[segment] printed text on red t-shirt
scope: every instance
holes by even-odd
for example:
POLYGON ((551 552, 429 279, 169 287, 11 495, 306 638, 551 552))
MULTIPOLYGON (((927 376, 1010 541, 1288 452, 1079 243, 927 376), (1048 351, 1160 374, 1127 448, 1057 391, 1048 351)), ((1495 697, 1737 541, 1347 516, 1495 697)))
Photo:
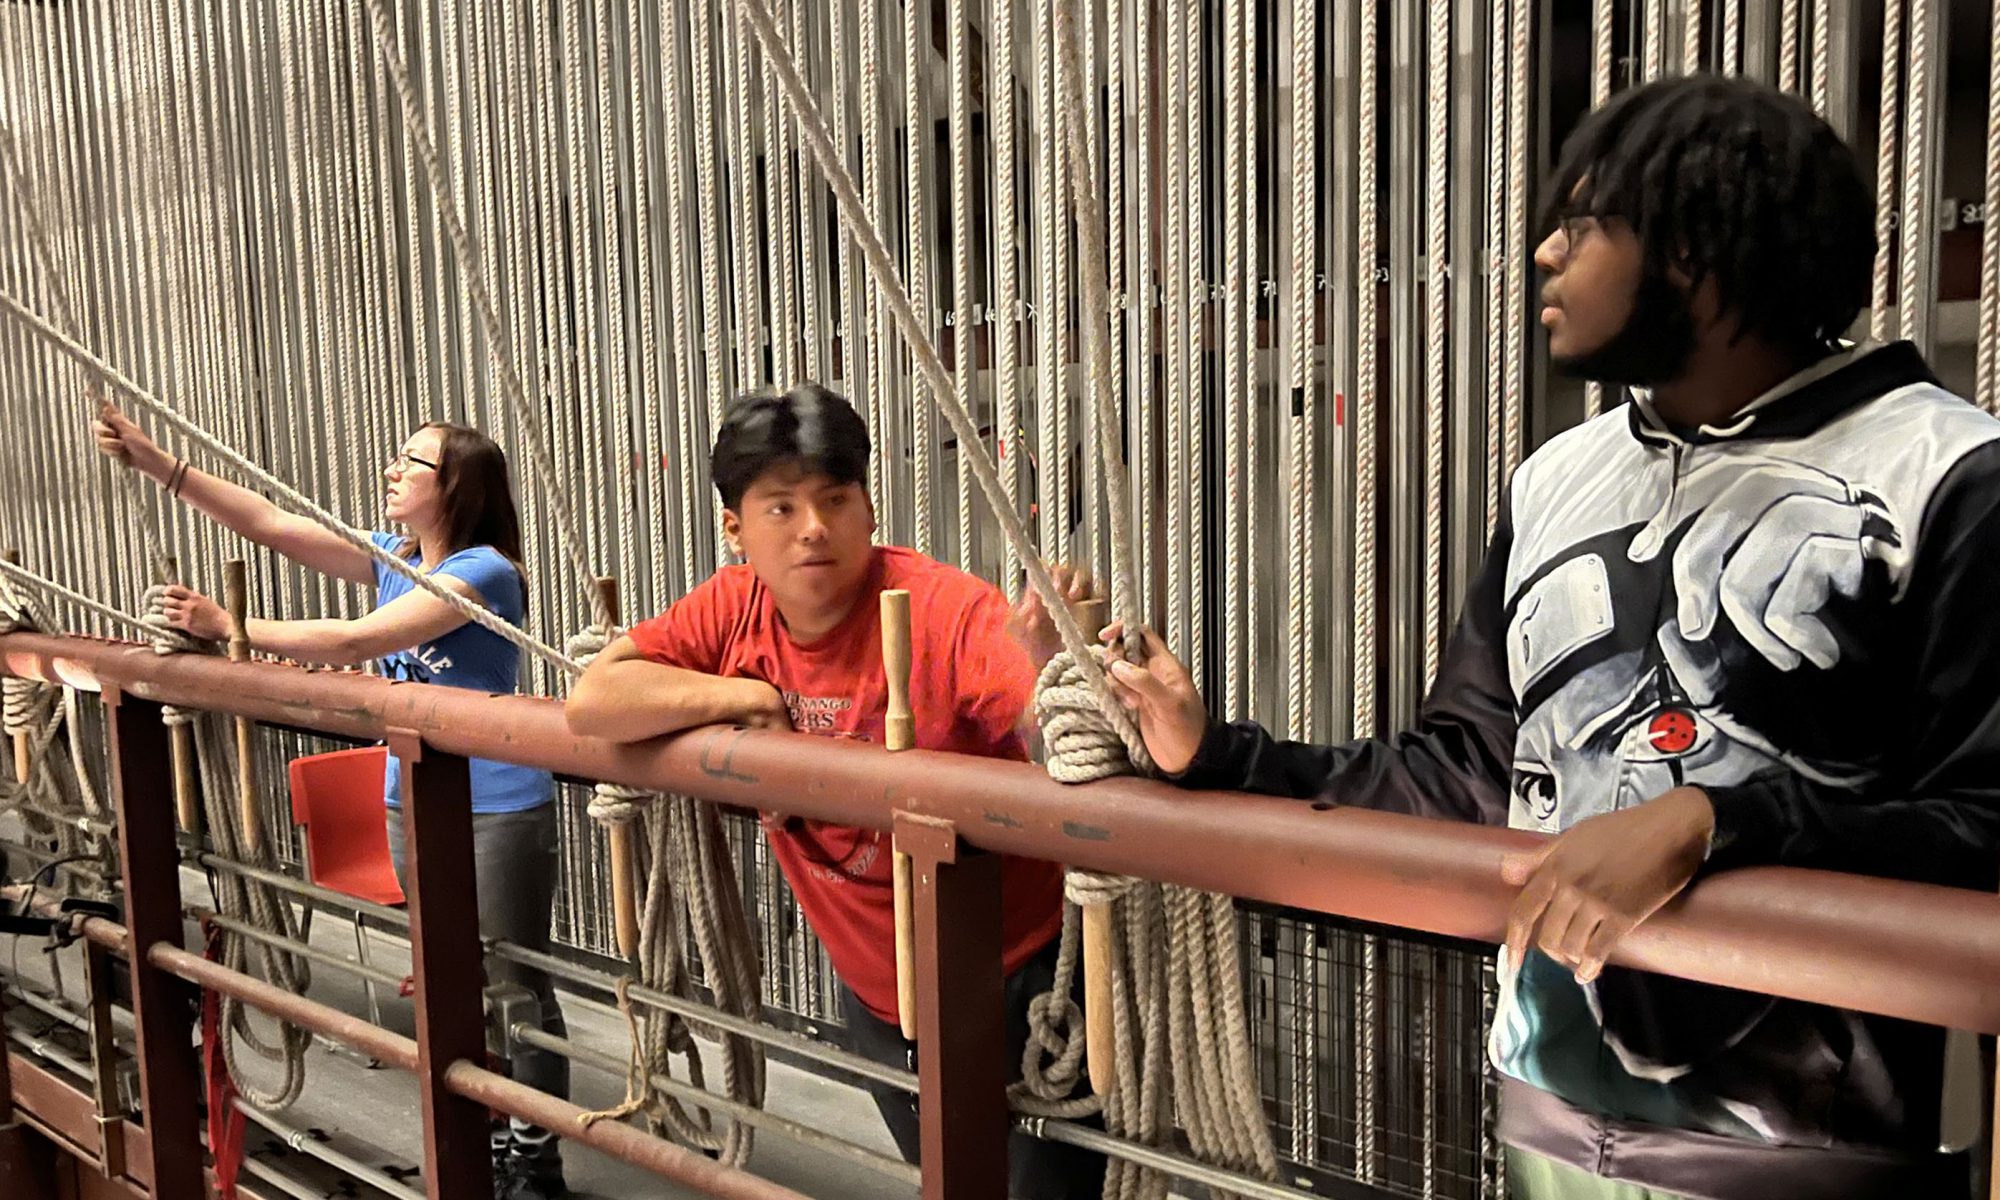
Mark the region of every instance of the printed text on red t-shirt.
POLYGON ((846 697, 817 697, 803 696, 796 691, 786 690, 781 693, 795 731, 813 734, 827 734, 834 731, 840 714, 852 709, 853 699, 846 697))

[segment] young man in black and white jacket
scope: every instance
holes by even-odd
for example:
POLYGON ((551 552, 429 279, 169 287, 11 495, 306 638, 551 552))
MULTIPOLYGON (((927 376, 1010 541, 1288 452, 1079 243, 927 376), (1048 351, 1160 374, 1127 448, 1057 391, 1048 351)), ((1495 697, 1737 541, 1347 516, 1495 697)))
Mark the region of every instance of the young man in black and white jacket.
POLYGON ((1516 1197, 1674 1196, 1729 1200, 1949 1196, 1962 1166, 1937 1155, 1943 1034, 1933 1028, 1605 967, 1618 940, 1704 873, 1750 864, 1785 864, 1993 889, 2000 860, 2000 422, 1941 388, 1914 347, 1839 342, 1869 297, 1874 208, 1850 149, 1800 102, 1754 83, 1696 76, 1637 89, 1590 116, 1565 146, 1539 265, 1551 359, 1578 375, 1638 389, 1632 403, 1552 439, 1513 475, 1503 516, 1415 729, 1390 739, 1327 747, 1277 741, 1257 725, 1210 723, 1187 672, 1151 637, 1147 664, 1115 663, 1113 676, 1160 765, 1189 786, 1251 790, 1556 833, 1543 852, 1508 868, 1523 890, 1512 916, 1491 1055, 1506 1078, 1500 1123, 1516 1197))

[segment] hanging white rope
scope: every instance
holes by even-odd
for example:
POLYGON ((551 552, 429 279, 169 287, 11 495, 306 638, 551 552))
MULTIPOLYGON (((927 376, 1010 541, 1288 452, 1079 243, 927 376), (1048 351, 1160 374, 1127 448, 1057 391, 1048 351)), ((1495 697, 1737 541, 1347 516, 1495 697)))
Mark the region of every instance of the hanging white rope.
MULTIPOLYGON (((996 440, 1001 452, 1002 481, 1009 508, 1017 512, 1024 483, 1027 454, 1020 396, 1020 343, 1022 319, 1018 253, 1018 162, 1014 44, 1014 0, 992 0, 989 22, 992 37, 987 76, 995 142, 992 237, 995 251, 994 299, 992 328, 997 401, 996 440)), ((1001 574, 1011 598, 1022 570, 1018 551, 1011 540, 1005 543, 1001 574)), ((970 460, 961 455, 967 474, 971 474, 970 460)))
POLYGON ((1895 296, 1892 266, 1896 253, 1896 210, 1902 90, 1901 77, 1902 58, 1903 0, 1885 0, 1882 41, 1876 173, 1876 224, 1877 246, 1872 279, 1871 338, 1881 342, 1889 339, 1895 296))
POLYGON ((1931 76, 1933 68, 1931 41, 1933 21, 1931 0, 1909 0, 1907 36, 1907 90, 1904 111, 1904 152, 1897 264, 1899 275, 1897 306, 1901 338, 1916 339, 1929 328, 1928 312, 1935 296, 1926 267, 1932 255, 1932 232, 1924 220, 1931 131, 1935 107, 1931 76))
POLYGON ((1446 349, 1448 333, 1448 181, 1450 137, 1450 64, 1451 12, 1448 0, 1430 0, 1427 46, 1427 126, 1425 236, 1426 275, 1425 292, 1425 464, 1423 508, 1424 566, 1423 603, 1423 638, 1424 688, 1427 693, 1438 671, 1444 635, 1444 527, 1446 384, 1446 349))
POLYGON ((1377 0, 1360 0, 1361 25, 1359 75, 1359 155, 1356 173, 1359 215, 1356 248, 1357 372, 1353 418, 1355 443, 1352 704, 1351 727, 1355 737, 1372 737, 1376 731, 1376 606, 1377 492, 1376 401, 1379 388, 1378 348, 1379 128, 1379 8, 1377 0))
POLYGON ((1683 11, 1682 34, 1682 73, 1690 75, 1703 71, 1703 0, 1681 0, 1683 11))
POLYGON ((1995 5, 1989 55, 1989 95, 1997 101, 1989 104, 1986 144, 1981 239, 1981 278, 1976 393, 1979 404, 1990 412, 2000 412, 2000 368, 1996 368, 1996 355, 2000 355, 2000 5, 1995 5))
POLYGON ((1800 90, 1800 73, 1801 0, 1780 0, 1780 19, 1778 57, 1778 87, 1787 93, 1798 94, 1800 90))
MULTIPOLYGON (((4 158, 15 213, 20 219, 30 247, 37 261, 58 327, 72 336, 80 334, 75 312, 56 266, 47 230, 39 216, 39 207, 28 191, 12 128, 0 124, 0 158, 4 158)), ((168 573, 166 558, 170 545, 161 519, 143 494, 137 480, 128 472, 116 471, 107 463, 98 468, 102 475, 116 474, 122 478, 131 510, 146 522, 154 576, 158 583, 174 582, 168 573)))
POLYGON ((1811 104, 1815 112, 1824 119, 1829 116, 1828 106, 1831 83, 1831 23, 1830 0, 1814 0, 1811 34, 1810 85, 1811 104))
MULTIPOLYGON (((1742 0, 1722 0, 1721 28, 1721 72, 1728 75, 1739 75, 1742 70, 1742 0)), ((1893 4, 1899 0, 1889 0, 1893 4)))
MULTIPOLYGON (((444 175, 427 116, 416 97, 383 0, 364 0, 372 17, 375 39, 402 105, 404 128, 428 178, 434 205, 457 257, 461 285, 475 312, 505 393, 525 434, 532 463, 578 577, 587 585, 594 579, 569 497, 569 483, 559 474, 547 450, 547 439, 517 370, 510 339, 496 312, 476 255, 444 175)), ((594 589, 589 592, 597 624, 611 624, 594 589)), ((547 658, 555 652, 538 644, 535 652, 547 658)), ((512 628, 496 618, 494 622, 504 628, 512 628)))
MULTIPOLYGON (((1591 103, 1594 108, 1603 104, 1610 97, 1614 56, 1613 39, 1613 0, 1592 0, 1591 47, 1591 103)), ((1599 381, 1586 381, 1584 408, 1586 420, 1600 415, 1604 407, 1604 387, 1599 381)))
MULTIPOLYGON (((1037 594, 1043 597, 1066 650, 1079 662, 1093 693, 1108 696, 1103 670, 1090 651, 1091 645, 1067 608, 1022 519, 1011 509, 991 458, 984 453, 971 415, 957 405, 950 377, 910 303, 893 259, 869 217, 852 177, 832 143, 816 105, 788 55, 765 6, 758 0, 734 0, 735 11, 748 22, 765 50, 767 66, 779 74, 805 135, 838 202, 841 216, 873 274, 877 293, 901 332, 930 391, 964 447, 978 447, 970 457, 975 476, 1007 539, 1014 544, 1037 594)), ((1128 744, 1142 744, 1124 707, 1107 698, 1101 704, 1128 744)))
POLYGON ((1316 684, 1311 638, 1318 625, 1315 590, 1308 583, 1312 560, 1311 511, 1316 458, 1314 347, 1317 295, 1314 286, 1318 268, 1317 175, 1317 5, 1315 0, 1292 0, 1292 199, 1289 240, 1292 248, 1290 351, 1290 452, 1287 479, 1288 521, 1286 658, 1290 666, 1287 697, 1288 735, 1296 741, 1309 737, 1316 684))

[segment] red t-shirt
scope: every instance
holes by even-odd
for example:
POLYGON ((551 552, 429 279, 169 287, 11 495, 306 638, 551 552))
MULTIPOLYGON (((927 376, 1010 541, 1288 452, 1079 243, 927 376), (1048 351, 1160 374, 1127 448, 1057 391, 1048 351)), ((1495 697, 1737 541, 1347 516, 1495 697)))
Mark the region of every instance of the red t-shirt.
MULTIPOLYGON (((911 695, 917 748, 1019 760, 1028 757, 1018 724, 1031 699, 1036 673, 1030 660, 1005 629, 1007 602, 994 585, 910 550, 879 546, 863 593, 844 622, 811 646, 793 642, 768 590, 748 565, 724 567, 661 615, 628 631, 639 652, 654 661, 708 674, 764 680, 782 693, 795 729, 809 734, 881 742, 888 692, 881 657, 879 592, 899 588, 911 592, 912 660, 911 695)), ((767 814, 764 823, 775 856, 840 977, 876 1016, 893 1024, 897 1016, 891 840, 883 832, 767 814)), ((1009 857, 1002 862, 1004 969, 1011 974, 1055 937, 1062 923, 1062 868, 1054 863, 1009 857)))

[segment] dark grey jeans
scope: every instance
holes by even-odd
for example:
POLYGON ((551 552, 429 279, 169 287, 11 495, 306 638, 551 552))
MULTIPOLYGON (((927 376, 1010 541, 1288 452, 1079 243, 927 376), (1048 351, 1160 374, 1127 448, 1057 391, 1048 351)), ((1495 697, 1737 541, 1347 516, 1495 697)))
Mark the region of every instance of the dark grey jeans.
MULTIPOLYGON (((1106 1161, 1097 1153, 1015 1132, 1009 1135, 1009 1195, 1017 1200, 1097 1200, 1102 1195, 1106 1161)), ((1033 998, 1050 990, 1059 944, 1054 941, 1005 981, 1006 1051, 1010 1081, 1018 1081, 1028 1036, 1028 1008, 1033 998)), ((870 1013, 843 983, 842 994, 852 1050, 879 1063, 915 1070, 917 1046, 903 1038, 899 1026, 884 1022, 870 1013)), ((871 1080, 864 1083, 906 1162, 919 1160, 920 1124, 916 1098, 897 1087, 871 1080)), ((1079 969, 1071 987, 1074 997, 1081 1006, 1083 983, 1079 969)), ((1091 1116, 1080 1123, 1101 1129, 1101 1118, 1091 1116)))
MULTIPOLYGON (((558 866, 556 807, 551 803, 518 813, 473 814, 474 860, 478 930, 483 937, 502 939, 535 950, 547 950, 558 866)), ((514 983, 533 991, 541 1005, 543 1029, 551 1035, 566 1036, 566 1028, 549 975, 503 959, 488 959, 487 976, 491 983, 514 983)), ((564 1058, 538 1049, 523 1049, 511 1063, 515 1080, 566 1099, 569 1095, 569 1062, 564 1058)), ((406 882, 403 813, 391 808, 386 823, 391 853, 399 880, 406 882)))

